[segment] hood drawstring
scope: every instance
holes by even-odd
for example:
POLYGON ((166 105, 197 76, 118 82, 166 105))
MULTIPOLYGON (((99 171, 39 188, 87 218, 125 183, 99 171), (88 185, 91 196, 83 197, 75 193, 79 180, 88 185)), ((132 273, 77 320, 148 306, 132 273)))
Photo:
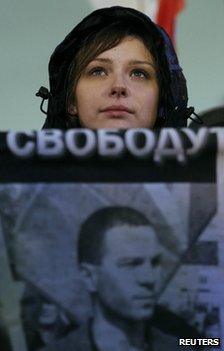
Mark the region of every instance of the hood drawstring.
POLYGON ((42 99, 42 103, 41 101, 40 108, 41 112, 43 112, 44 114, 48 114, 47 113, 43 108, 44 101, 49 99, 51 97, 51 93, 50 92, 46 87, 42 86, 41 86, 37 93, 35 94, 37 97, 41 97, 42 99))
POLYGON ((194 107, 190 106, 192 107, 188 107, 186 110, 186 117, 187 119, 191 119, 194 122, 198 124, 202 124, 204 123, 203 121, 197 113, 195 113, 195 111, 194 107), (192 113, 196 118, 191 117, 192 113))

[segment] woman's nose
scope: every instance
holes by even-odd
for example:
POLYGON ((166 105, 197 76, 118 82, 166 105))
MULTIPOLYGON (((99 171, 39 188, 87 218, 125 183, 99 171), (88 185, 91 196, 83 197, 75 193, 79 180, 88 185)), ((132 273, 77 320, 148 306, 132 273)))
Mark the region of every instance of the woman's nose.
POLYGON ((115 97, 127 97, 128 95, 128 88, 124 78, 120 75, 121 76, 117 75, 113 80, 111 84, 110 91, 110 96, 115 97))

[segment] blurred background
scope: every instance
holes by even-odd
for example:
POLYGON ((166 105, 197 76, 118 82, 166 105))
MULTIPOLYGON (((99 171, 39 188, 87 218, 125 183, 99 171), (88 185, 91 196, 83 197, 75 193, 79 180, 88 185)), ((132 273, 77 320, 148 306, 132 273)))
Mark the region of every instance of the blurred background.
MULTIPOLYGON (((96 0, 24 0, 20 1, 12 0, 8 2, 0 0, 1 9, 0 18, 1 51, 0 60, 1 65, 0 124, 1 130, 17 130, 40 129, 45 117, 39 110, 41 99, 34 96, 42 84, 48 87, 48 64, 49 58, 55 47, 82 18, 96 8, 115 5, 122 5, 136 8, 143 11, 149 15, 156 16, 156 0, 128 0, 124 1, 96 0)), ((185 0, 185 5, 176 17, 175 32, 176 49, 188 83, 189 97, 189 105, 193 105, 198 113, 206 111, 212 108, 224 105, 224 70, 223 66, 224 60, 224 0, 185 0)))

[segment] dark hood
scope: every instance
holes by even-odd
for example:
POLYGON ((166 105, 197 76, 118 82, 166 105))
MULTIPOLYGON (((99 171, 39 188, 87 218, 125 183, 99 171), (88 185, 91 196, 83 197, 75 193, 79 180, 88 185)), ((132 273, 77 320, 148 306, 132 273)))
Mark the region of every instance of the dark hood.
POLYGON ((75 126, 69 126, 69 118, 66 111, 67 82, 69 69, 76 53, 82 45, 84 41, 89 35, 93 35, 109 24, 114 23, 134 22, 136 26, 140 26, 144 28, 152 27, 156 43, 158 42, 158 48, 159 54, 165 56, 166 71, 169 71, 169 80, 166 79, 166 86, 164 89, 166 92, 166 99, 159 105, 159 114, 163 113, 165 116, 163 126, 181 127, 186 125, 185 110, 186 112, 188 98, 187 93, 186 81, 178 62, 176 54, 170 39, 164 30, 152 22, 149 17, 134 9, 117 6, 113 7, 100 9, 93 12, 82 20, 65 38, 55 49, 50 59, 49 66, 49 71, 50 91, 48 104, 47 117, 43 128, 54 128, 67 129, 75 126))

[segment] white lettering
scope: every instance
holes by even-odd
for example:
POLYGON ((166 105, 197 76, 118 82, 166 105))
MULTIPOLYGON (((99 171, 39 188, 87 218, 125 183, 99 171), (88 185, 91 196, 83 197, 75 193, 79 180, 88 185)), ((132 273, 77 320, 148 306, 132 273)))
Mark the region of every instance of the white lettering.
POLYGON ((179 339, 179 345, 185 345, 185 339, 179 339))
POLYGON ((125 144, 128 150, 135 156, 143 158, 146 157, 150 156, 152 152, 155 145, 155 135, 152 131, 145 129, 131 129, 126 132, 125 137, 125 144), (143 136, 144 138, 144 145, 142 146, 138 146, 137 143, 139 137, 140 137, 143 136))
POLYGON ((191 339, 187 338, 189 339, 179 339, 179 345, 186 345, 197 346, 195 345, 201 346, 205 346, 209 345, 218 346, 220 345, 220 339, 218 338, 203 338, 191 339))
POLYGON ((64 145, 63 136, 63 132, 59 130, 55 129, 50 129, 52 130, 45 130, 37 132, 37 154, 43 157, 59 157, 64 154, 64 149, 65 149, 64 145))
POLYGON ((20 157, 25 158, 31 157, 34 153, 35 149, 35 142, 33 141, 26 141, 24 145, 23 146, 19 145, 21 140, 22 136, 30 137, 34 137, 36 133, 32 132, 8 132, 6 138, 7 144, 10 150, 16 155, 20 157))
POLYGON ((122 138, 122 136, 115 134, 119 131, 117 130, 106 129, 102 130, 98 130, 97 135, 98 133, 98 149, 99 155, 104 156, 114 157, 118 157, 122 155, 124 151, 124 142, 122 138))
POLYGON ((186 161, 186 157, 182 142, 182 140, 178 132, 174 129, 168 128, 163 128, 160 133, 157 146, 155 150, 154 157, 154 161, 159 163, 163 161, 164 158, 176 158, 179 162, 183 163, 186 161))
POLYGON ((90 130, 86 129, 79 129, 77 130, 70 130, 65 133, 65 140, 67 147, 71 154, 72 154, 79 157, 90 157, 94 152, 96 148, 96 138, 94 132, 90 130), (80 140, 80 138, 84 138, 84 143, 80 145, 79 144, 78 140, 80 140))
POLYGON ((217 137, 218 143, 218 152, 224 152, 224 128, 214 127, 212 128, 210 128, 210 133, 215 133, 217 137))
POLYGON ((182 129, 181 129, 187 136, 191 142, 192 143, 192 147, 186 150, 187 155, 194 155, 198 153, 205 145, 208 139, 208 134, 209 136, 208 129, 206 128, 200 128, 196 134, 192 129, 184 128, 182 129))
POLYGON ((218 338, 214 338, 213 341, 213 346, 220 346, 220 339, 218 338))

